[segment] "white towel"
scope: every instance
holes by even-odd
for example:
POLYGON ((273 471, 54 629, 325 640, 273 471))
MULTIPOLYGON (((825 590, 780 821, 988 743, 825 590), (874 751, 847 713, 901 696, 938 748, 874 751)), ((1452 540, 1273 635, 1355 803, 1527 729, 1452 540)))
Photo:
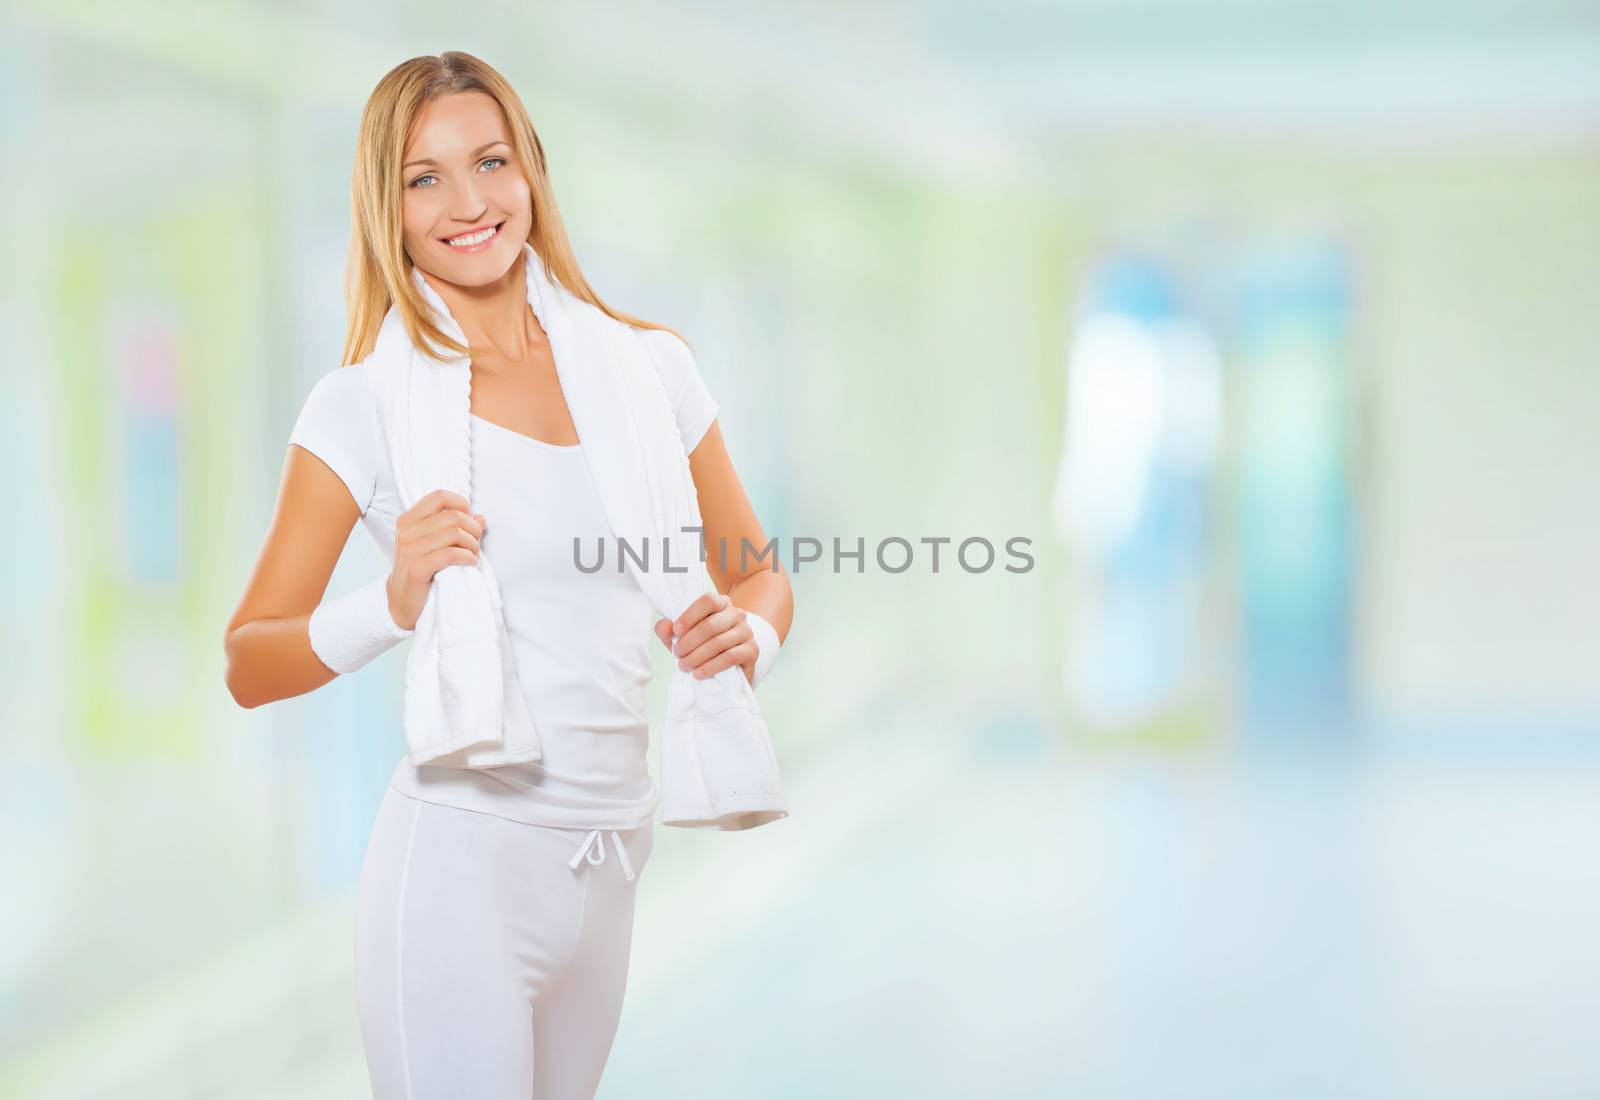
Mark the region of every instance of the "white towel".
MULTIPOLYGON (((647 346, 633 327, 615 320, 555 282, 530 244, 523 244, 527 299, 549 338, 557 376, 612 533, 649 558, 644 569, 628 557, 629 567, 657 614, 674 620, 702 593, 714 590, 699 554, 701 515, 687 456, 667 395, 647 346)), ((485 553, 475 565, 452 565, 437 572, 415 628, 406 671, 404 727, 410 761, 482 769, 542 759, 539 733, 516 679, 496 577, 485 553)), ((775 755, 755 694, 739 665, 702 680, 674 667, 662 730, 661 821, 667 825, 725 830, 748 829, 788 816, 775 755)), ((368 366, 402 507, 409 510, 426 493, 443 487, 471 500, 470 362, 442 362, 414 346, 393 306, 381 326, 368 366)), ((420 272, 411 275, 445 333, 467 343, 446 305, 420 272)))

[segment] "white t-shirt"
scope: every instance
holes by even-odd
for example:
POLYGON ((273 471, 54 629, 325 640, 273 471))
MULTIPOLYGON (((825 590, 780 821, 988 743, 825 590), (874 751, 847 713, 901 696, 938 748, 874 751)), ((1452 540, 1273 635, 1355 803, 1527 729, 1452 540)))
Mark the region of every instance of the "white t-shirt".
MULTIPOLYGON (((390 783, 411 796, 536 824, 573 828, 630 829, 649 821, 660 801, 647 765, 648 725, 644 694, 651 675, 648 649, 654 612, 630 571, 619 572, 616 547, 580 444, 561 446, 537 440, 474 415, 471 420, 472 509, 487 519, 481 547, 497 574, 518 679, 542 742, 542 761, 483 770, 411 763, 402 755, 390 783), (573 537, 578 537, 582 564, 592 569, 604 541, 604 568, 586 574, 574 561, 573 537)), ((400 506, 369 380, 360 363, 331 370, 315 383, 289 438, 324 461, 346 484, 372 537, 391 561, 400 506)), ((687 453, 694 449, 719 412, 685 344, 670 333, 640 329, 672 402, 687 453)))

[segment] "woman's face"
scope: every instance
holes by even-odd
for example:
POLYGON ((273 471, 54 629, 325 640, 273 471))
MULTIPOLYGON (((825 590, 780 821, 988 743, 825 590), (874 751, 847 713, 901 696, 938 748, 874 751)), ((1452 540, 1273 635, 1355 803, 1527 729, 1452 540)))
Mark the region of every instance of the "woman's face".
POLYGON ((529 185, 516 159, 505 120, 496 100, 480 91, 444 95, 424 106, 403 156, 403 235, 405 249, 414 264, 428 274, 460 286, 484 286, 502 277, 516 260, 532 228, 532 203, 529 185))

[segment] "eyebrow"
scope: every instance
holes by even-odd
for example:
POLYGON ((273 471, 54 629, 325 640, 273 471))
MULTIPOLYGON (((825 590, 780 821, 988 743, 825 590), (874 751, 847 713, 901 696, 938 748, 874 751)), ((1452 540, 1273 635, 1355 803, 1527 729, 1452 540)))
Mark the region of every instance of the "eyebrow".
MULTIPOLYGON (((501 139, 497 139, 478 147, 471 155, 476 157, 488 149, 498 145, 510 145, 501 139)), ((411 161, 403 165, 403 170, 416 165, 428 165, 437 166, 437 162, 431 159, 425 158, 411 161)))

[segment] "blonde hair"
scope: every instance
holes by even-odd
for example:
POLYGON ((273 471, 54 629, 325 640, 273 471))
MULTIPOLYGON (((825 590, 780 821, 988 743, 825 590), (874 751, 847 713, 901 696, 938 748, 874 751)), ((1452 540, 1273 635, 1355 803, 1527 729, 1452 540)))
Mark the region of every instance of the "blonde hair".
POLYGON ((517 162, 530 186, 533 218, 528 240, 551 279, 611 317, 628 325, 677 333, 674 329, 620 312, 604 303, 584 278, 565 231, 548 176, 545 153, 521 99, 496 69, 470 54, 452 50, 439 55, 413 57, 390 70, 372 91, 361 116, 352 181, 352 230, 345 282, 347 333, 341 366, 358 362, 372 353, 381 324, 391 305, 395 305, 413 343, 442 359, 466 357, 468 349, 441 331, 411 277, 412 263, 404 248, 402 224, 402 160, 406 142, 424 106, 440 96, 469 91, 482 91, 497 101, 506 120, 517 162))

